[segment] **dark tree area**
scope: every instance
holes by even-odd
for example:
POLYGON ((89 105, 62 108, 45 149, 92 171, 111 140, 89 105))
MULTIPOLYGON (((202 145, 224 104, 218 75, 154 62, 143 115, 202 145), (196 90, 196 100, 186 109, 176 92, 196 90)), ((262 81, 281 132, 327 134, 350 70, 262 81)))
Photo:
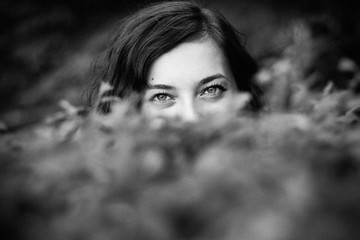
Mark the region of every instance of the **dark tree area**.
POLYGON ((21 124, 30 121, 38 121, 42 114, 52 112, 60 99, 65 98, 79 105, 81 97, 78 95, 86 81, 92 59, 99 53, 106 40, 106 35, 113 23, 132 7, 137 5, 136 1, 129 3, 122 1, 63 1, 11 0, 0 2, 0 20, 2 28, 0 43, 1 60, 0 65, 0 111, 7 124, 14 125, 21 124))

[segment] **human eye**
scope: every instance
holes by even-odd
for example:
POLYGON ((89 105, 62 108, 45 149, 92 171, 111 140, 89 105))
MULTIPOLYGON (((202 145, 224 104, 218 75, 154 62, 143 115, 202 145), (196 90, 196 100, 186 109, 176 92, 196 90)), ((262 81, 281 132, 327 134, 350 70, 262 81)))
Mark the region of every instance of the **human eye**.
POLYGON ((200 98, 215 98, 219 97, 223 95, 223 93, 227 91, 227 88, 225 86, 216 83, 203 89, 200 94, 200 98))
POLYGON ((165 93, 159 93, 155 94, 152 98, 151 96, 151 101, 155 103, 160 104, 172 103, 175 99, 174 97, 169 94, 165 93))

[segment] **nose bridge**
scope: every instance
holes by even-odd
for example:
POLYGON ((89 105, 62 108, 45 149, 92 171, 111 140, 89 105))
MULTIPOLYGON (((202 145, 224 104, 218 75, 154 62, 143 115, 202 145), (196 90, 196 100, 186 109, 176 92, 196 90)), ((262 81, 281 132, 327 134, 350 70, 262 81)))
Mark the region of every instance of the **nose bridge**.
POLYGON ((182 107, 179 114, 180 116, 183 121, 190 122, 197 121, 199 117, 198 107, 197 106, 196 101, 193 96, 189 96, 183 99, 182 107))

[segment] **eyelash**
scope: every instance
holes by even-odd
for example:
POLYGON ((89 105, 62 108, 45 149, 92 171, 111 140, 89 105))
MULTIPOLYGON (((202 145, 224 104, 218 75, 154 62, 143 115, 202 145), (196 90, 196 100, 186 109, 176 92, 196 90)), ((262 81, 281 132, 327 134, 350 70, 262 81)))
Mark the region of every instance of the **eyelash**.
POLYGON ((152 97, 151 96, 151 101, 156 102, 156 100, 155 99, 160 96, 163 95, 164 95, 171 98, 172 100, 173 98, 170 94, 163 92, 161 92, 156 94, 152 97))
POLYGON ((227 91, 227 88, 223 85, 219 83, 216 83, 212 84, 201 91, 201 94, 204 94, 208 89, 213 88, 217 88, 221 90, 223 92, 227 91))

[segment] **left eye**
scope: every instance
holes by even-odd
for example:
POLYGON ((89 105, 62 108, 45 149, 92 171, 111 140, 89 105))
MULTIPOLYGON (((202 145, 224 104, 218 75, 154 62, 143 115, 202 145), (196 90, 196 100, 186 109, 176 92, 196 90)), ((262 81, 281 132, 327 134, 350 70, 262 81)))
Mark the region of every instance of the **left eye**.
POLYGON ((174 98, 168 94, 164 93, 158 93, 160 94, 156 94, 152 99, 153 102, 157 103, 162 104, 174 101, 174 98))
POLYGON ((225 87, 224 87, 220 85, 214 85, 216 86, 211 86, 206 88, 201 92, 200 97, 217 97, 221 95, 222 93, 226 91, 225 87))

